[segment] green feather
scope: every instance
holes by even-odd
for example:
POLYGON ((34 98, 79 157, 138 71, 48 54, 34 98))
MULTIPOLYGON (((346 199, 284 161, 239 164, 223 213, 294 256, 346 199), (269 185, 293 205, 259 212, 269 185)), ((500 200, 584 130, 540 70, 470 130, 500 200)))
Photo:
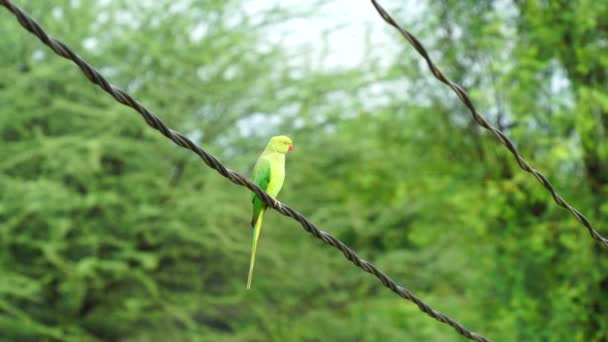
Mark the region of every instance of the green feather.
POLYGON ((257 249, 257 244, 261 228, 263 217, 266 207, 262 207, 258 214, 254 228, 252 244, 252 255, 250 260, 250 264, 247 283, 247 289, 250 289, 253 275, 253 271, 255 262, 255 257, 257 249))
MULTIPOLYGON (((254 168, 253 173, 252 180, 257 186, 266 191, 271 178, 271 173, 270 162, 264 158, 260 158, 256 164, 254 168)), ((262 207, 265 206, 255 193, 252 192, 253 215, 251 221, 251 225, 253 229, 256 221, 262 207)))

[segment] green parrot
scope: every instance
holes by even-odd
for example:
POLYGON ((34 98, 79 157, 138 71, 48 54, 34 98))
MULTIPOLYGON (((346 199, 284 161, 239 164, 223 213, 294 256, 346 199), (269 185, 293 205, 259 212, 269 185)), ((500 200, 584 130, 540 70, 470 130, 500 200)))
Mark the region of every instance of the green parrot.
MULTIPOLYGON (((286 136, 274 136, 270 140, 265 149, 258 159, 253 170, 252 181, 272 197, 276 197, 280 191, 284 182, 285 174, 285 156, 287 152, 293 151, 293 147, 292 140, 286 136)), ((257 244, 261 229, 263 216, 267 206, 259 197, 252 193, 253 213, 251 224, 253 228, 253 237, 250 264, 247 285, 247 289, 250 289, 252 280, 257 244)))

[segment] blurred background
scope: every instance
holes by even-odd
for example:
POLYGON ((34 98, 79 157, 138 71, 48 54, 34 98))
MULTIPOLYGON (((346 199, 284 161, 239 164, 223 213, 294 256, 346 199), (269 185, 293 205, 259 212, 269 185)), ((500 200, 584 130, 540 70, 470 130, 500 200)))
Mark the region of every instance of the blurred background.
MULTIPOLYGON (((476 123, 455 95, 433 77, 417 52, 380 18, 369 1, 338 0, 329 2, 208 0, 110 1, 15 1, 53 35, 74 49, 118 87, 127 91, 175 129, 185 133, 233 169, 247 175, 271 135, 286 134, 294 139, 295 153, 288 155, 286 183, 279 198, 349 245, 434 308, 496 341, 608 341, 608 251, 592 240, 582 225, 557 205, 533 176, 520 170, 510 153, 476 123)), ((251 243, 249 192, 219 176, 192 153, 178 147, 147 126, 138 114, 119 104, 87 80, 75 65, 57 56, 21 27, 8 11, 0 9, 0 339, 4 341, 463 341, 450 327, 427 317, 412 303, 399 299, 371 275, 353 267, 341 254, 303 231, 297 222, 273 212, 267 214, 259 248, 252 291, 245 290, 251 243)), ((445 73, 469 91, 482 113, 516 142, 521 153, 553 182, 562 194, 607 236, 608 131, 608 3, 604 1, 426 1, 382 1, 395 18, 422 41, 445 73)))

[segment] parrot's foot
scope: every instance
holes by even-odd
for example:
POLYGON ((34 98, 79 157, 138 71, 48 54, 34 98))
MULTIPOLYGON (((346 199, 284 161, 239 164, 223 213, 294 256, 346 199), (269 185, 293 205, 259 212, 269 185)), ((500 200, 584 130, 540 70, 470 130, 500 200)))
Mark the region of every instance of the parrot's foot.
POLYGON ((274 204, 274 205, 277 209, 281 209, 282 208, 282 204, 277 200, 273 198, 274 204))

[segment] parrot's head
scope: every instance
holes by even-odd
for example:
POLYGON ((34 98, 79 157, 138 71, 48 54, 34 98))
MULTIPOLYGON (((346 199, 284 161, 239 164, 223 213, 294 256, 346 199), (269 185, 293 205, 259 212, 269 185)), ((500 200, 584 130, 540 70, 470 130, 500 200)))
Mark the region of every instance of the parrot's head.
POLYGON ((292 152, 293 150, 293 145, 292 140, 288 137, 283 135, 281 136, 275 136, 271 138, 269 144, 268 144, 271 149, 277 152, 282 153, 292 152))

